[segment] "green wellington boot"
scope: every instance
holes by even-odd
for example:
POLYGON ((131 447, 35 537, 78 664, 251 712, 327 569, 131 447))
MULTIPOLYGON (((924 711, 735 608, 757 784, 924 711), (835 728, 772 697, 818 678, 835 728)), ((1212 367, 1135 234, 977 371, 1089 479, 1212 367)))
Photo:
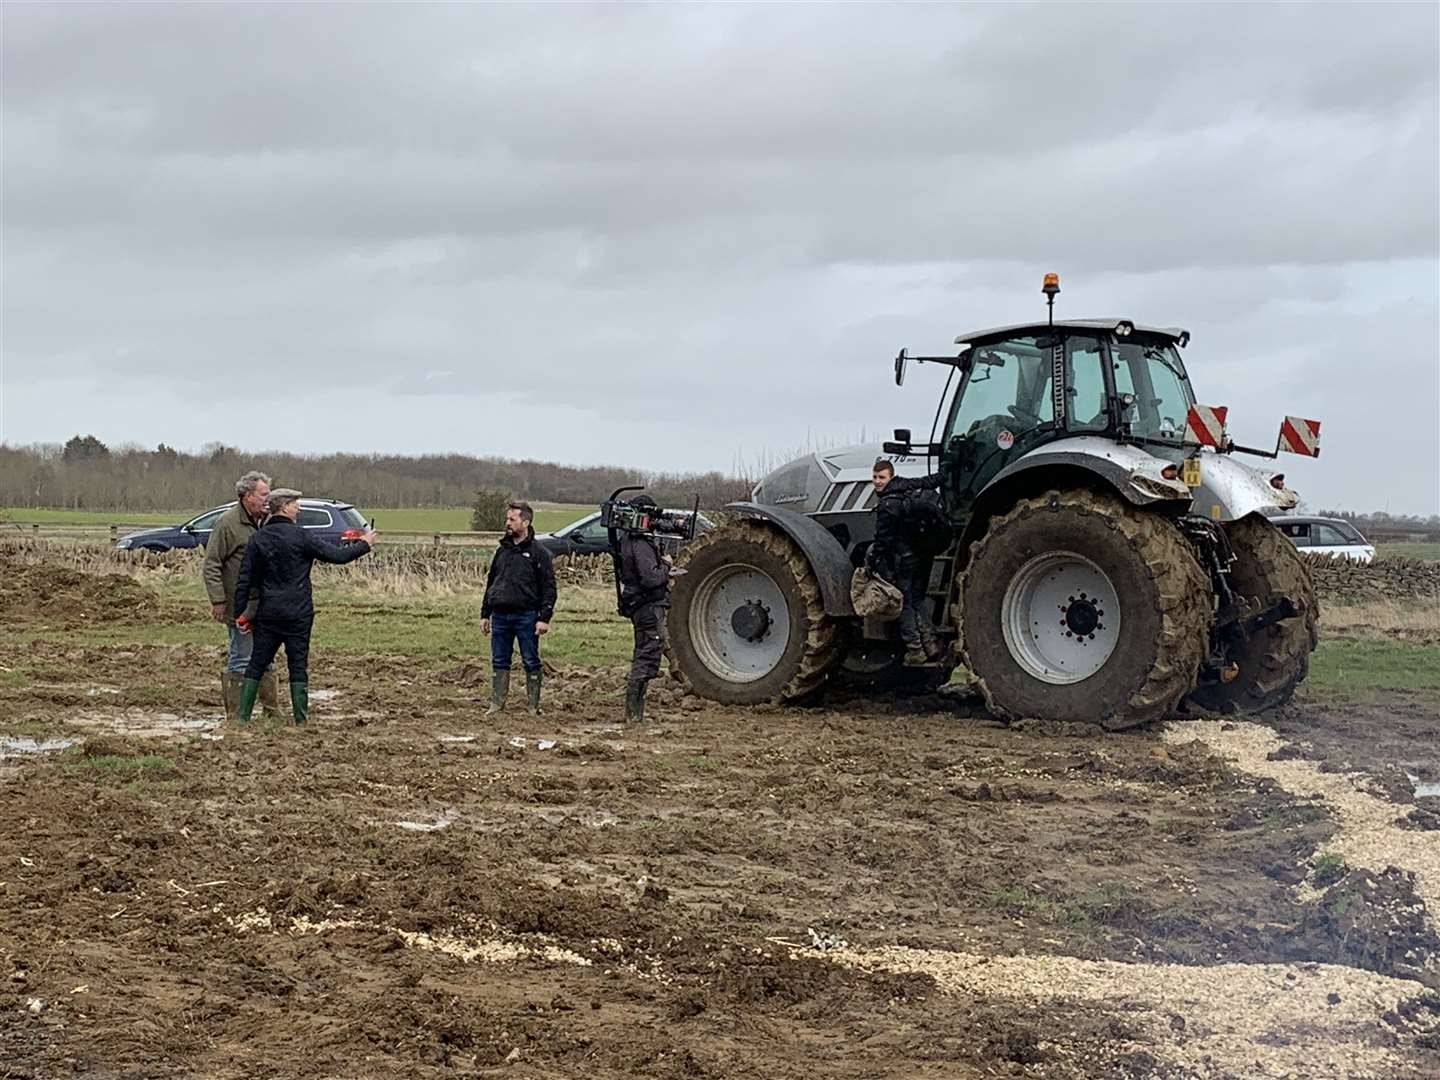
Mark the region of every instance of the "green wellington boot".
POLYGON ((250 722, 259 692, 260 679, 242 678, 235 722, 240 726, 246 725, 250 722))
POLYGON ((308 683, 291 681, 289 687, 293 717, 295 725, 304 725, 308 718, 308 683))
POLYGON ((537 716, 541 714, 540 704, 543 673, 538 671, 526 672, 527 712, 531 715, 537 716))
POLYGON ((508 695, 510 682, 510 669, 492 671, 492 684, 490 704, 486 711, 485 716, 496 716, 502 712, 508 695))

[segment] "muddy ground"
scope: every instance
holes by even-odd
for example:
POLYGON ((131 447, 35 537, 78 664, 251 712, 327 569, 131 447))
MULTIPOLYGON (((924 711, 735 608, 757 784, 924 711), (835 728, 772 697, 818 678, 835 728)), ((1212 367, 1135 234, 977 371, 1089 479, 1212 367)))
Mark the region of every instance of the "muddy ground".
MULTIPOLYGON (((481 718, 488 674, 480 665, 426 673, 402 656, 315 655, 311 725, 219 729, 218 646, 70 647, 0 639, 0 824, 0 1077, 616 1077, 696 1078, 1433 1076, 1440 1072, 1440 941, 1435 932, 1440 799, 1414 799, 1405 772, 1440 774, 1440 714, 1403 694, 1362 706, 1332 707, 1306 696, 1263 722, 1185 722, 1119 735, 1039 724, 1001 725, 960 694, 891 704, 835 699, 812 708, 721 709, 664 687, 643 730, 621 725, 622 670, 552 670, 545 717, 481 718)), ((97 586, 37 577, 3 586, 10 624, 87 625, 69 599, 97 586), (45 603, 14 607, 43 586, 45 603)), ((131 607, 137 620, 167 617, 162 605, 131 607)))

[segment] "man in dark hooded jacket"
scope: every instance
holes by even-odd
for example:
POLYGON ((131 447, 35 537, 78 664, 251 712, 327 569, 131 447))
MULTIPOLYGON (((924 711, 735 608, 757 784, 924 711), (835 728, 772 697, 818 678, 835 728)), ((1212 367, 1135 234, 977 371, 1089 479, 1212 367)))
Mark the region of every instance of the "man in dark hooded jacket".
POLYGON ((899 620, 899 631, 906 648, 904 663, 919 666, 942 658, 944 652, 923 609, 933 563, 933 551, 926 549, 922 529, 941 517, 937 507, 926 501, 928 491, 938 489, 941 480, 938 473, 919 478, 896 477, 891 461, 880 459, 873 466, 872 481, 878 494, 874 541, 867 552, 866 565, 875 573, 896 585, 903 595, 904 603, 899 620))
MULTIPOLYGON (((666 614, 670 605, 671 557, 662 553, 658 542, 652 534, 624 532, 619 536, 619 555, 618 562, 620 614, 631 620, 634 634, 634 647, 626 694, 625 720, 639 723, 645 720, 645 698, 649 682, 658 676, 666 642, 666 614)), ((633 505, 653 508, 657 505, 650 496, 640 495, 633 500, 633 505)))
POLYGON ((314 613, 310 574, 315 560, 342 565, 369 553, 377 535, 368 530, 361 539, 334 545, 297 524, 300 491, 281 488, 270 491, 268 502, 270 517, 247 543, 235 592, 236 626, 255 637, 242 686, 236 723, 249 723, 258 693, 261 678, 283 644, 286 653, 293 718, 296 724, 305 724, 308 716, 308 656, 314 613))
POLYGON ((532 507, 526 502, 513 502, 507 506, 504 535, 490 565, 481 611, 481 632, 491 636, 492 692, 487 717, 501 713, 508 695, 514 646, 518 642, 526 675, 527 711, 534 716, 539 714, 543 678, 538 639, 548 632, 558 595, 552 557, 543 544, 535 542, 532 507))

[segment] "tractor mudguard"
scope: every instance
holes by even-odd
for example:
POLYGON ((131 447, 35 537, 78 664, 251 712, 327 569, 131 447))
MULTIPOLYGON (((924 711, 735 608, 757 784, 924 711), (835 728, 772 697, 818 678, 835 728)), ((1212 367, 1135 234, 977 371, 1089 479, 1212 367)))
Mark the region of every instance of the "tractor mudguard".
POLYGON ((1156 456, 1139 447, 1115 442, 1107 438, 1088 436, 1076 436, 1045 444, 1025 454, 1002 469, 985 487, 981 494, 1010 480, 1020 474, 1038 469, 1060 467, 1080 468, 1102 478, 1110 488, 1132 505, 1145 506, 1164 501, 1190 501, 1192 494, 1182 480, 1168 480, 1161 475, 1161 470, 1174 462, 1156 456))
POLYGON ((1273 473, 1255 469, 1227 455, 1206 451, 1198 453, 1201 469, 1201 486, 1194 491, 1194 504, 1191 512, 1222 522, 1238 521, 1266 508, 1288 510, 1298 505, 1298 496, 1286 487, 1277 488, 1269 481, 1273 473))
POLYGON ((826 615, 856 617, 850 596, 850 586, 854 568, 844 548, 827 529, 806 515, 771 506, 765 506, 750 501, 727 504, 726 509, 749 519, 766 521, 784 533, 800 547, 816 576, 826 615))

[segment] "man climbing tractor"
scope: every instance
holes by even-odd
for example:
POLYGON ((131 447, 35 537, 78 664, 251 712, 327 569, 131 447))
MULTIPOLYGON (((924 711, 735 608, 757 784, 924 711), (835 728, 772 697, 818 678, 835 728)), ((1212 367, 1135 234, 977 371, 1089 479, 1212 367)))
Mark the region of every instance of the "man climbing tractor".
POLYGON ((893 463, 881 458, 873 465, 872 480, 877 497, 875 539, 867 553, 866 566, 874 573, 896 585, 904 598, 898 627, 905 649, 904 664, 914 667, 940 661, 947 654, 923 608, 936 555, 948 546, 951 535, 939 498, 940 477, 938 473, 918 478, 896 477, 893 463))

